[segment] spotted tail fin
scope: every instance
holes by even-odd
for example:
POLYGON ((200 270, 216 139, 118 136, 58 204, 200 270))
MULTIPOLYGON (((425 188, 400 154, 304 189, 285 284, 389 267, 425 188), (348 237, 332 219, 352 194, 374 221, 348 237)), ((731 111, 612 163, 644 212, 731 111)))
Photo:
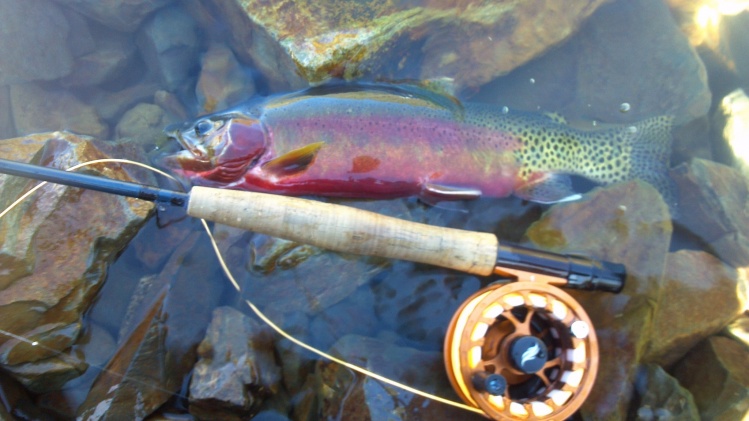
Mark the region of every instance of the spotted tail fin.
POLYGON ((669 175, 671 149, 673 116, 658 116, 641 121, 627 128, 632 134, 628 136, 631 148, 630 157, 630 178, 635 178, 643 180, 654 186, 660 193, 672 211, 672 216, 676 217, 677 209, 677 194, 674 182, 669 175))

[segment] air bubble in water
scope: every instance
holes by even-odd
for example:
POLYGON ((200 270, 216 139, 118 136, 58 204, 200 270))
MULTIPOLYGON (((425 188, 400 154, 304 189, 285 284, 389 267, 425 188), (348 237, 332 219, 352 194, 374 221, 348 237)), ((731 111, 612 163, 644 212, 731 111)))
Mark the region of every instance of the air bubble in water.
POLYGON ((637 127, 635 126, 630 126, 626 129, 631 133, 636 133, 637 131, 637 127))
POLYGON ((529 80, 531 84, 535 84, 535 82, 536 82, 534 78, 530 78, 530 80, 529 80))
POLYGON ((505 106, 503 106, 501 110, 502 114, 508 114, 509 112, 509 107, 505 106))
POLYGON ((625 113, 629 111, 630 111, 631 107, 629 103, 624 102, 624 103, 621 104, 619 108, 620 112, 625 113))

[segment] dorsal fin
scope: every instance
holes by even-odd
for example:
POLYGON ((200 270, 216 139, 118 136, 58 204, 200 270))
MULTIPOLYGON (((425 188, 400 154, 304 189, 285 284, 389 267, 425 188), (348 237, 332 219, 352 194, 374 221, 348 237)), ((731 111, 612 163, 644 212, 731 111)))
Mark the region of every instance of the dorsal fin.
POLYGON ((444 109, 450 112, 459 120, 463 119, 464 111, 462 103, 455 97, 411 84, 406 84, 359 82, 352 83, 340 82, 334 82, 308 88, 300 91, 277 97, 275 101, 288 101, 308 96, 344 95, 351 94, 365 94, 369 92, 380 93, 390 95, 406 100, 414 100, 424 102, 434 107, 444 109))

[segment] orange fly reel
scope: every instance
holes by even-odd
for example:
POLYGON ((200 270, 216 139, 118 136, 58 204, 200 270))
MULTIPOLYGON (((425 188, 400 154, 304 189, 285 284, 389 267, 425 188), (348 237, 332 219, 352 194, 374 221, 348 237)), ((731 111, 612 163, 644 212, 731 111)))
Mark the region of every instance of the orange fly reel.
POLYGON ((489 418, 497 420, 558 420, 567 418, 577 411, 590 392, 596 377, 599 357, 598 343, 591 321, 581 306, 566 292, 531 274, 521 273, 520 281, 508 284, 494 284, 474 294, 457 311, 449 326, 444 347, 445 362, 449 378, 458 395, 468 404, 483 410, 489 418))

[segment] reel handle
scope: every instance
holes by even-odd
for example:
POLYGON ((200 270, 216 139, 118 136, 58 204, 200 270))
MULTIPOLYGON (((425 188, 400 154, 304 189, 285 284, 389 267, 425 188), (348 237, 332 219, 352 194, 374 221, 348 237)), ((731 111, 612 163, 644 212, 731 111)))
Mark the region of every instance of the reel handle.
POLYGON ((421 224, 344 206, 297 198, 243 191, 217 189, 196 186, 192 188, 187 210, 189 215, 248 230, 316 246, 334 251, 406 260, 449 268, 478 275, 488 276, 494 271, 499 245, 496 235, 421 224))

